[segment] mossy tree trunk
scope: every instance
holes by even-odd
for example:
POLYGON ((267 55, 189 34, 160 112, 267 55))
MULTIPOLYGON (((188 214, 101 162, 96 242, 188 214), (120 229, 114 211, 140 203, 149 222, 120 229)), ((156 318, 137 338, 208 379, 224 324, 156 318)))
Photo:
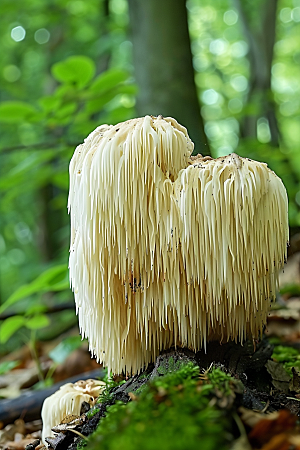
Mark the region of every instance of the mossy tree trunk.
POLYGON ((210 154, 209 148, 204 129, 194 77, 186 8, 185 0, 128 0, 134 64, 137 83, 139 87, 139 92, 137 102, 137 113, 141 116, 148 114, 155 115, 171 116, 175 118, 188 129, 191 138, 195 144, 195 153, 210 154))

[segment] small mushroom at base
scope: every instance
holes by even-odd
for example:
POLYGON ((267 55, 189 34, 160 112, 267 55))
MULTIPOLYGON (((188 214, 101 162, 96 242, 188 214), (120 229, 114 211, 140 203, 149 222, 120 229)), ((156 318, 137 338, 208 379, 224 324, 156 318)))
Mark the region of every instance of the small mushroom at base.
POLYGON ((91 407, 95 404, 97 397, 104 391, 106 384, 102 381, 89 379, 85 381, 81 380, 75 383, 68 383, 60 387, 60 389, 46 399, 45 400, 42 407, 42 420, 43 424, 42 435, 42 441, 46 443, 45 438, 54 436, 52 428, 61 423, 65 417, 71 415, 76 416, 80 416, 81 408, 83 402, 87 402, 91 407))

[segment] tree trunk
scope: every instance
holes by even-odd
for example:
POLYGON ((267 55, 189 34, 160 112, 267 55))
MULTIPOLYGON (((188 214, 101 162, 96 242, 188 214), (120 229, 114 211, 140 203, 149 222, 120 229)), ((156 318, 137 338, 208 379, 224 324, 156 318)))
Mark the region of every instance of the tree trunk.
POLYGON ((279 130, 275 113, 275 104, 271 94, 271 72, 275 39, 277 6, 278 0, 261 0, 258 2, 261 12, 259 16, 256 14, 252 17, 251 5, 246 4, 241 0, 235 1, 243 26, 244 30, 249 46, 250 78, 249 82, 250 86, 247 104, 254 104, 258 109, 255 114, 245 116, 241 126, 242 136, 255 139, 257 136, 257 122, 259 118, 266 118, 269 124, 271 144, 278 147, 280 138, 279 130))
MULTIPOLYGON (((245 36, 249 45, 249 55, 250 69, 249 90, 247 104, 255 105, 255 113, 244 117, 241 123, 241 137, 252 140, 257 139, 257 126, 259 118, 265 118, 268 124, 270 133, 270 144, 277 150, 282 140, 276 116, 276 107, 271 88, 271 74, 273 58, 273 53, 276 34, 276 20, 278 0, 256 0, 256 6, 254 11, 252 3, 241 0, 235 0, 235 4, 240 16, 244 30, 245 36), (258 16, 257 10, 261 11, 258 16)), ((289 158, 283 158, 281 163, 287 166, 286 170, 290 175, 290 179, 295 187, 298 185, 298 177, 289 158)))
POLYGON ((185 0, 128 0, 135 72, 137 83, 139 87, 139 92, 137 102, 137 113, 141 116, 148 114, 155 115, 172 116, 188 129, 191 138, 195 144, 194 154, 200 153, 205 156, 210 154, 208 143, 204 130, 195 82, 186 9, 185 0))
POLYGON ((39 235, 38 240, 40 252, 43 262, 47 263, 54 260, 56 258, 61 246, 57 238, 57 234, 63 225, 63 215, 61 209, 53 210, 51 203, 55 197, 55 190, 57 190, 53 184, 49 183, 40 189, 39 196, 41 212, 40 217, 39 235))

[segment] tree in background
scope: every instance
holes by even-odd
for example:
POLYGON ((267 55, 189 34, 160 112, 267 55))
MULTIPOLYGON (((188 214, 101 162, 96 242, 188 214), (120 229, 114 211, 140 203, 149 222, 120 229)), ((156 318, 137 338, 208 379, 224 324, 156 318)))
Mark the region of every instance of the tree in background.
POLYGON ((248 57, 250 65, 249 84, 247 103, 253 105, 253 109, 244 115, 241 125, 241 136, 256 139, 257 135, 257 127, 261 127, 260 133, 265 134, 272 144, 278 145, 279 141, 279 129, 275 112, 275 104, 271 90, 271 75, 275 40, 276 34, 277 0, 258 0, 253 4, 246 3, 236 0, 235 5, 240 18, 244 34, 249 46, 248 57), (259 10, 261 12, 259 16, 255 10, 259 10), (263 124, 267 125, 262 127, 263 124))
POLYGON ((175 117, 179 122, 188 128, 189 135, 195 144, 195 153, 206 155, 210 154, 207 138, 205 132, 194 78, 195 74, 193 66, 185 0, 163 0, 150 0, 146 2, 138 0, 128 0, 131 34, 133 46, 133 57, 136 81, 139 87, 136 108, 138 116, 143 116, 147 114, 169 116, 175 117))
MULTIPOLYGON (((274 46, 276 42, 276 36, 278 9, 278 0, 256 0, 251 4, 243 2, 240 0, 235 0, 234 4, 241 20, 241 26, 249 47, 248 55, 249 65, 249 86, 247 94, 245 113, 240 122, 241 134, 245 147, 247 153, 247 146, 253 144, 258 139, 263 143, 269 143, 270 148, 270 152, 280 151, 280 146, 285 147, 289 145, 284 140, 277 118, 278 114, 278 109, 272 87, 272 69, 276 67, 273 62, 274 58, 274 46), (256 11, 260 11, 259 16, 256 11)), ((289 191, 290 195, 294 196, 297 192, 299 188, 298 175, 293 166, 293 161, 289 158, 282 156, 280 162, 281 166, 279 170, 282 175, 286 177, 286 185, 289 191)), ((285 8, 284 13, 288 13, 285 8)))

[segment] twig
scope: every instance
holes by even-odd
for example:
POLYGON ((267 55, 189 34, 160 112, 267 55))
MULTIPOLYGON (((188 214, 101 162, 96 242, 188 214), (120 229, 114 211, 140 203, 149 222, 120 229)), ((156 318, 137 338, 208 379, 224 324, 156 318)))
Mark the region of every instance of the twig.
POLYGON ((83 439, 86 441, 88 441, 88 438, 78 431, 74 429, 68 429, 68 431, 70 431, 78 435, 83 439))
MULTIPOLYGON (((44 310, 43 312, 47 314, 50 314, 62 311, 71 309, 75 309, 74 301, 70 301, 70 302, 63 303, 58 305, 55 305, 44 310)), ((13 317, 17 314, 20 315, 25 315, 27 311, 22 311, 24 312, 17 312, 19 313, 11 312, 7 312, 0 314, 0 320, 4 320, 8 318, 13 317)))
POLYGON ((64 142, 66 143, 60 142, 50 142, 52 143, 42 142, 44 143, 40 143, 29 145, 19 145, 8 147, 0 148, 0 155, 5 153, 9 153, 13 151, 34 150, 44 150, 56 148, 63 146, 64 147, 70 147, 74 148, 78 146, 79 145, 78 141, 77 143, 64 142))

